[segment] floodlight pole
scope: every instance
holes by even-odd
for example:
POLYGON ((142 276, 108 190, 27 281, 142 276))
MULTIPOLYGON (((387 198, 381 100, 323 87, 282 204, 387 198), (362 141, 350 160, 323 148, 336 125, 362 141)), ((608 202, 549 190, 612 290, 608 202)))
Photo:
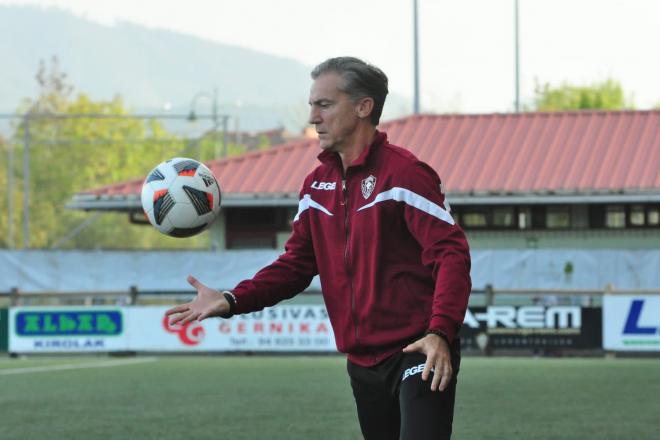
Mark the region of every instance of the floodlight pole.
POLYGON ((519 60, 520 56, 519 52, 519 4, 518 0, 514 0, 515 20, 515 112, 518 113, 520 112, 520 82, 519 77, 520 65, 519 60))
MULTIPOLYGON (((214 138, 216 141, 214 144, 214 157, 220 157, 220 148, 218 145, 216 137, 217 131, 219 125, 218 102, 218 91, 216 87, 212 93, 206 92, 199 92, 191 99, 189 120, 193 121, 198 118, 195 113, 195 107, 198 99, 204 97, 210 100, 212 105, 212 118, 213 122, 214 138)), ((225 134, 223 132, 223 146, 226 150, 225 134)), ((198 159, 201 159, 201 150, 200 150, 198 159)), ((223 124, 224 126, 224 121, 227 116, 223 116, 223 124)), ((224 128, 223 131, 227 131, 224 128)))
MULTIPOLYGON (((218 91, 216 87, 213 92, 212 114, 214 126, 214 139, 217 135, 218 121, 218 91)), ((219 152, 220 154, 219 148, 216 141, 214 144, 214 155, 216 158, 219 157, 219 152)), ((223 137, 224 135, 224 128, 223 130, 223 137)), ((224 147, 224 140, 223 145, 224 147)))
POLYGON ((420 110, 419 81, 419 53, 418 30, 418 0, 413 0, 413 32, 414 54, 414 93, 413 114, 419 114, 420 110))
POLYGON ((227 115, 223 115, 222 119, 223 133, 222 139, 223 145, 223 158, 229 157, 228 156, 228 145, 227 136, 228 122, 229 116, 227 115))
POLYGON ((14 152, 12 143, 8 143, 8 167, 7 171, 8 175, 7 185, 8 197, 7 203, 8 213, 8 248, 13 250, 15 246, 14 239, 14 168, 14 152))
POLYGON ((29 249, 29 224, 30 210, 29 203, 30 197, 29 193, 30 189, 30 140, 30 114, 28 111, 24 117, 24 141, 23 164, 24 173, 23 176, 24 191, 23 198, 23 249, 29 249))

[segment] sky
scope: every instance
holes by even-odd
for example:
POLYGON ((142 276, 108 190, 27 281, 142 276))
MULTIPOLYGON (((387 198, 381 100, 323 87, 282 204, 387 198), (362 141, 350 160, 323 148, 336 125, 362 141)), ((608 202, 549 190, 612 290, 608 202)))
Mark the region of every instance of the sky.
MULTIPOLYGON (((343 55, 357 56, 382 68, 390 77, 390 90, 413 99, 413 0, 112 0, 0 0, 0 4, 58 6, 88 19, 110 25, 122 21, 189 34, 217 42, 239 46, 298 60, 311 67, 329 57, 343 55)), ((532 102, 536 84, 549 83, 556 86, 564 82, 586 85, 611 78, 619 81, 638 109, 660 106, 660 0, 519 0, 520 42, 520 91, 523 104, 532 102)), ((514 109, 515 87, 514 0, 418 0, 421 108, 428 112, 462 112, 477 113, 506 112, 514 109)))

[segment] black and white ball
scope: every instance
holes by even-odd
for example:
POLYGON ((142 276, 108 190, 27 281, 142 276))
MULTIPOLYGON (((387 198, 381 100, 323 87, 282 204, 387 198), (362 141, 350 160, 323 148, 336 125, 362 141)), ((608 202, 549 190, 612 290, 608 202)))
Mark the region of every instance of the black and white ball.
POLYGON ((162 233, 175 237, 190 237, 203 231, 216 219, 220 211, 221 193, 217 180, 208 167, 194 159, 182 158, 173 158, 158 165, 151 171, 145 180, 142 188, 141 197, 142 206, 145 214, 151 224, 162 233))

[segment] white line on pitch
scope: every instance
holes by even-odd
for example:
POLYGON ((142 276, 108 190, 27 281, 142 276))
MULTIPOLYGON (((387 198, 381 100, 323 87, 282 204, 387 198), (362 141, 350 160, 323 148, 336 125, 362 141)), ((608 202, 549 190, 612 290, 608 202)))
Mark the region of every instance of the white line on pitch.
POLYGON ((35 367, 4 369, 0 370, 0 376, 18 374, 34 373, 58 371, 91 368, 99 368, 119 366, 138 364, 156 361, 158 359, 151 357, 149 358, 145 358, 122 360, 97 362, 89 363, 56 365, 35 367))

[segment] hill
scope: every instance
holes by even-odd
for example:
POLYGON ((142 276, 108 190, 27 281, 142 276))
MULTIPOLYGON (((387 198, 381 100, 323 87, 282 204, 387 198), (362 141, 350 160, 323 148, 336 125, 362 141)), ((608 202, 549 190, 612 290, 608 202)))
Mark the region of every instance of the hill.
MULTIPOLYGON (((129 23, 120 23, 110 26, 92 22, 60 9, 17 6, 0 6, 0 58, 2 65, 2 80, 0 84, 0 112, 14 112, 23 98, 37 94, 37 84, 34 78, 40 61, 57 55, 62 71, 67 73, 76 91, 85 92, 95 99, 108 99, 119 93, 133 110, 141 112, 161 112, 168 106, 170 112, 185 113, 189 111, 192 98, 197 92, 218 89, 220 112, 239 116, 242 129, 265 129, 280 125, 300 129, 305 119, 310 67, 295 60, 275 56, 248 49, 204 40, 196 37, 160 29, 152 29, 129 23)), ((210 113, 211 104, 201 99, 196 106, 199 113, 210 113)))

